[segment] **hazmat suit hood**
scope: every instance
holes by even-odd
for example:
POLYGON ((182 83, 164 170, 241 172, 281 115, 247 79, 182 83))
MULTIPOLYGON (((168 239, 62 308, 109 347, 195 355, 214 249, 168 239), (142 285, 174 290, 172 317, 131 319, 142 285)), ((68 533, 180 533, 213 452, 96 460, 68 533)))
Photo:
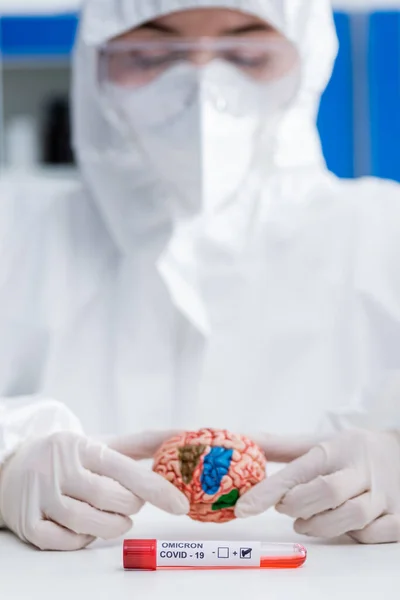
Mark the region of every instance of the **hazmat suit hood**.
POLYGON ((337 42, 329 0, 85 0, 78 39, 75 51, 73 77, 73 139, 76 156, 84 180, 94 200, 99 204, 112 233, 123 249, 129 247, 133 238, 142 243, 141 236, 149 240, 149 231, 158 231, 162 238, 168 235, 168 213, 165 189, 161 182, 155 183, 150 168, 146 170, 145 159, 138 151, 134 157, 126 141, 106 117, 99 88, 97 50, 102 43, 145 22, 176 11, 198 8, 225 8, 253 14, 270 23, 294 43, 301 57, 301 85, 294 101, 281 120, 272 156, 268 159, 273 169, 324 168, 324 161, 316 125, 316 118, 321 96, 330 78, 337 49, 337 42))

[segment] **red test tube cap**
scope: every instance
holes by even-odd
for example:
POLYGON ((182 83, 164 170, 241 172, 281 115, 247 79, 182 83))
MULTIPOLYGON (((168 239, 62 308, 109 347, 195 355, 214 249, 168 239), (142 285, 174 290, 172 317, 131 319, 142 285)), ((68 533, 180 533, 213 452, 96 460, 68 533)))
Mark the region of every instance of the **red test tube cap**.
POLYGON ((127 570, 144 570, 153 571, 157 569, 157 544, 156 540, 146 539, 148 540, 131 539, 129 540, 124 540, 123 549, 123 567, 127 570))

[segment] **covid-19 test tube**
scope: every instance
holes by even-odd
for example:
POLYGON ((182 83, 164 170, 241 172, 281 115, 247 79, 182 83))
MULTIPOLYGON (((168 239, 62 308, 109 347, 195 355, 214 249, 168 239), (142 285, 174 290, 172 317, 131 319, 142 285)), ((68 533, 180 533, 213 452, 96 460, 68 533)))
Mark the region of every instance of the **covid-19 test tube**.
POLYGON ((153 571, 161 569, 191 569, 195 570, 224 569, 291 569, 300 567, 305 563, 307 556, 307 550, 300 544, 279 544, 259 542, 229 541, 175 541, 148 539, 130 539, 124 541, 123 550, 123 564, 125 570, 142 570, 153 571))

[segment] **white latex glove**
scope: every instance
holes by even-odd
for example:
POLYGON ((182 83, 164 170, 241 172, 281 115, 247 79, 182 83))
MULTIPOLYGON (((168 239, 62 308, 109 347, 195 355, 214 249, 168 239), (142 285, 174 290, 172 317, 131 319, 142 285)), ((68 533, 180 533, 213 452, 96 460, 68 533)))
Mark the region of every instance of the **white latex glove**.
POLYGON ((310 536, 330 538, 346 534, 362 543, 384 543, 400 541, 400 434, 395 432, 375 432, 363 430, 352 430, 337 435, 328 441, 314 446, 314 440, 287 440, 266 436, 257 440, 269 459, 283 462, 301 456, 280 471, 256 486, 239 500, 236 506, 236 516, 240 518, 257 515, 274 506, 279 512, 294 518, 296 532, 310 536))
POLYGON ((91 440, 78 433, 65 431, 24 442, 0 469, 0 512, 7 527, 21 539, 43 550, 75 550, 85 547, 96 538, 109 539, 118 537, 129 531, 132 525, 129 516, 138 512, 146 500, 161 509, 176 515, 188 514, 189 506, 187 499, 174 486, 142 464, 135 462, 134 458, 150 458, 163 441, 171 436, 171 432, 139 435, 115 440, 108 445, 91 440))

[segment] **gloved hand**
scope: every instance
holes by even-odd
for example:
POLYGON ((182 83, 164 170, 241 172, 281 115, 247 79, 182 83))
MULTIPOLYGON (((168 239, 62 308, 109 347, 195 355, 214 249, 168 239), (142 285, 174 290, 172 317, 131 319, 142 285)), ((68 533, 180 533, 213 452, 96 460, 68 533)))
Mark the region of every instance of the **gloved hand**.
POLYGON ((0 512, 7 527, 21 539, 43 550, 75 550, 85 547, 96 538, 109 539, 118 537, 129 531, 132 525, 129 516, 137 513, 146 501, 172 514, 183 515, 189 511, 188 500, 170 483, 133 459, 140 458, 150 458, 163 441, 174 433, 145 434, 115 440, 107 445, 89 439, 77 433, 65 431, 24 442, 0 469, 0 512))
POLYGON ((363 430, 352 430, 337 435, 328 441, 314 446, 314 440, 284 441, 266 436, 258 441, 270 460, 286 458, 295 459, 297 452, 300 457, 255 487, 240 499, 236 506, 236 516, 240 518, 256 515, 274 506, 280 512, 296 519, 294 528, 298 533, 318 537, 330 538, 346 534, 362 543, 383 543, 400 541, 400 434, 395 432, 374 432, 363 430))

